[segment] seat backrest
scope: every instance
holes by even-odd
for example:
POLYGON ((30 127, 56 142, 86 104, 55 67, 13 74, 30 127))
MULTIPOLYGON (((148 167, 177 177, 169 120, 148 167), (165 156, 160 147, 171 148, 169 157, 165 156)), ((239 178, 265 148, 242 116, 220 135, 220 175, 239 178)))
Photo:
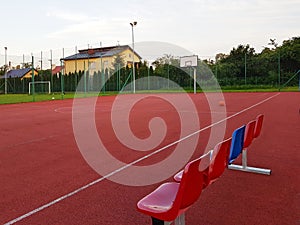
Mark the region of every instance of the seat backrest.
POLYGON ((209 167, 211 155, 211 151, 198 158, 190 162, 185 166, 182 177, 177 195, 174 201, 174 207, 177 203, 180 209, 184 209, 192 205, 199 197, 202 191, 203 183, 203 174, 205 170, 209 167))
POLYGON ((228 160, 230 151, 230 149, 232 138, 230 138, 228 139, 223 141, 217 144, 214 148, 212 155, 208 177, 209 182, 207 183, 209 184, 211 183, 221 176, 223 173, 228 164, 228 160))
POLYGON ((254 138, 254 132, 256 124, 256 120, 251 120, 253 121, 248 122, 245 129, 244 142, 244 146, 243 146, 244 148, 248 148, 252 142, 252 141, 254 138))
POLYGON ((244 125, 239 128, 238 128, 233 132, 232 137, 231 147, 230 148, 229 163, 232 163, 241 153, 243 149, 244 140, 245 126, 246 125, 244 125))
POLYGON ((265 115, 261 114, 257 116, 256 119, 256 125, 254 131, 254 138, 256 138, 260 135, 262 127, 264 116, 265 115))

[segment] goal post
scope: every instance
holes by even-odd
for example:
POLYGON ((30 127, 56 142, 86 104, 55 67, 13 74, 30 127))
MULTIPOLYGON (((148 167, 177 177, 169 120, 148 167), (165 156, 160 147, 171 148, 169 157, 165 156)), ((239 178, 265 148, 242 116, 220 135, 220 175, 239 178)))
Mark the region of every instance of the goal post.
POLYGON ((51 86, 50 81, 36 81, 32 82, 29 82, 29 95, 33 93, 31 93, 32 91, 32 85, 35 85, 34 92, 39 92, 39 93, 43 92, 46 93, 51 94, 51 86), (39 91, 39 88, 38 90, 37 85, 44 87, 41 89, 44 90, 46 91, 39 91))

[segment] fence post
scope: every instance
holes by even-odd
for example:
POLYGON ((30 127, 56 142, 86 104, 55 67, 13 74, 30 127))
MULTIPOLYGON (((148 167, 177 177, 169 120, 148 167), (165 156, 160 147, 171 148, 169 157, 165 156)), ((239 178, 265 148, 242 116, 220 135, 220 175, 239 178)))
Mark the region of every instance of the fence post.
POLYGON ((34 57, 32 54, 32 97, 33 95, 32 101, 35 102, 35 92, 34 77, 34 57))
POLYGON ((61 98, 64 99, 64 77, 63 66, 63 62, 61 59, 61 98))

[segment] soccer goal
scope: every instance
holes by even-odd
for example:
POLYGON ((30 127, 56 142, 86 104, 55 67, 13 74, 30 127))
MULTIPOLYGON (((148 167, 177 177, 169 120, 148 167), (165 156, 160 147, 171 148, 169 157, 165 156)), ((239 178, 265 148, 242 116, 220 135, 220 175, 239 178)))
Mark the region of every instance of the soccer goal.
POLYGON ((31 92, 38 93, 46 93, 50 94, 51 92, 51 88, 50 81, 36 81, 34 82, 29 82, 29 95, 33 93, 31 92))

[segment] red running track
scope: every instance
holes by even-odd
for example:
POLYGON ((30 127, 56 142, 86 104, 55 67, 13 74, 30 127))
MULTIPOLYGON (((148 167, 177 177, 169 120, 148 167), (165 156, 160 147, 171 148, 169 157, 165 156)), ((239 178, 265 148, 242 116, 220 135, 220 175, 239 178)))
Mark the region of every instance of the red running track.
MULTIPOLYGON (((102 177, 91 169, 78 150, 72 127, 72 100, 6 105, 0 105, 1 118, 0 123, 0 176, 1 180, 0 193, 0 224, 4 224, 27 214, 28 215, 15 224, 150 224, 150 218, 137 212, 135 208, 137 201, 160 184, 133 187, 120 184, 104 179, 77 193, 54 203, 52 201, 68 194, 102 177), (52 204, 43 209, 39 208, 50 202, 52 204)), ((254 118, 259 113, 266 114, 261 136, 249 147, 248 164, 272 169, 272 176, 266 176, 227 170, 221 178, 203 192, 198 201, 186 214, 186 224, 194 225, 205 224, 271 224, 299 224, 300 218, 299 180, 300 118, 299 110, 300 104, 300 93, 225 93, 227 114, 231 118, 227 120, 225 137, 229 137, 234 129, 254 118)), ((151 134, 147 128, 149 119, 160 115, 168 126, 167 134, 157 149, 178 140, 180 131, 179 118, 172 105, 166 104, 157 98, 152 97, 132 110, 130 117, 131 128, 138 138, 146 138, 151 134)), ((129 150, 120 143, 114 135, 110 122, 110 109, 115 97, 102 97, 96 107, 96 122, 98 131, 105 145, 117 159, 128 163, 148 154, 129 150)), ((202 128, 211 124, 211 117, 204 94, 190 95, 197 107, 197 113, 202 128)), ((211 129, 206 129, 200 132, 197 148, 192 158, 199 156, 208 148, 207 144, 211 129)), ((137 164, 140 166, 150 165, 168 157, 176 146, 173 146, 137 164)), ((126 103, 118 109, 121 113, 126 103)))

